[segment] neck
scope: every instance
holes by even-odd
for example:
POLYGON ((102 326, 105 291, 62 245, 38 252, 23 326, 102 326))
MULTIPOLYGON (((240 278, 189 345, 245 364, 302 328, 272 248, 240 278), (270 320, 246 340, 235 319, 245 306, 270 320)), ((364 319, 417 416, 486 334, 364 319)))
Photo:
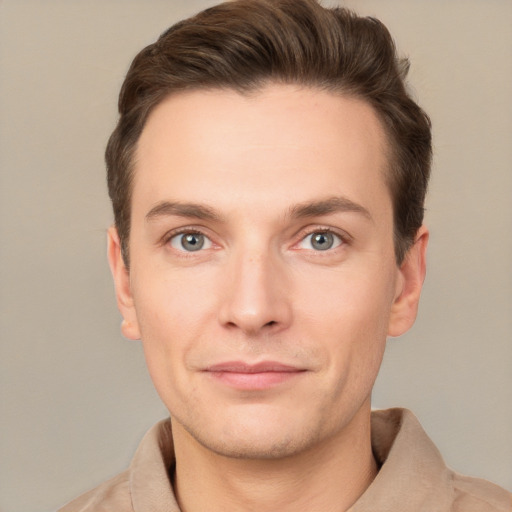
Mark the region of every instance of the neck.
POLYGON ((200 512, 206 510, 213 512, 256 510, 260 512, 281 511, 304 511, 345 512, 359 498, 377 475, 377 466, 372 454, 370 434, 370 406, 359 411, 342 434, 317 444, 305 451, 285 459, 263 460, 251 460, 226 457, 212 452, 198 443, 178 424, 173 423, 173 434, 176 456, 175 491, 182 512, 200 512))

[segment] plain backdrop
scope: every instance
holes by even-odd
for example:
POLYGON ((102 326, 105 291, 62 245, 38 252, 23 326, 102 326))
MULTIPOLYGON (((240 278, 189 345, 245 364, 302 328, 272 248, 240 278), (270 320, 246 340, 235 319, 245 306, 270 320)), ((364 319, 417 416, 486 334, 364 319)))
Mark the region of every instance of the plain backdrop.
MULTIPOLYGON (((125 468, 145 430, 166 414, 147 375, 140 344, 123 340, 119 331, 120 323, 105 254, 105 232, 112 219, 104 179, 103 150, 115 122, 117 93, 132 57, 172 23, 216 2, 201 0, 0 0, 0 315, 0 512, 47 512, 125 468)), ((412 408, 451 466, 461 472, 483 477, 512 489, 512 2, 508 0, 354 0, 342 2, 364 14, 376 15, 389 27, 401 52, 411 58, 410 89, 434 121, 435 161, 426 217, 432 233, 427 278, 417 325, 404 337, 390 341, 373 399, 375 407, 403 406, 412 408)))

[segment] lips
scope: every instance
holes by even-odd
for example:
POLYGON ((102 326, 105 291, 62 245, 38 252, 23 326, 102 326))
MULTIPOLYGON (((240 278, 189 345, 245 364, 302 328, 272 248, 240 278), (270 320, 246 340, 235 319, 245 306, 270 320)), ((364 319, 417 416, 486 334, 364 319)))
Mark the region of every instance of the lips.
POLYGON ((228 386, 243 390, 261 390, 273 387, 291 380, 303 374, 306 370, 274 361, 266 361, 253 364, 237 361, 231 361, 213 365, 204 370, 207 374, 217 381, 228 386))
POLYGON ((247 374, 271 372, 296 372, 301 370, 295 367, 272 361, 266 361, 254 364, 249 364, 242 362, 236 361, 234 362, 226 362, 214 365, 207 368, 207 371, 216 372, 248 373, 247 374))

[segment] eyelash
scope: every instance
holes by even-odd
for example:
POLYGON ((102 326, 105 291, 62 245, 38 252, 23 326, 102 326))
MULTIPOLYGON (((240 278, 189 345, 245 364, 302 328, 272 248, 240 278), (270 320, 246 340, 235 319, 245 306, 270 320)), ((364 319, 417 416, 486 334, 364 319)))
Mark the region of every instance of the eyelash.
MULTIPOLYGON (((351 244, 351 237, 346 233, 342 233, 329 227, 319 226, 315 226, 302 229, 296 237, 299 240, 293 243, 292 247, 296 246, 305 240, 309 236, 316 234, 331 234, 340 240, 341 243, 337 246, 331 249, 327 249, 324 251, 311 251, 321 256, 323 252, 327 253, 331 253, 339 247, 351 244)), ((180 235, 201 235, 208 239, 213 245, 218 245, 213 242, 212 238, 203 231, 199 229, 185 226, 185 227, 170 231, 163 236, 161 241, 162 245, 169 245, 172 239, 180 235)), ((183 256, 187 255, 187 257, 193 254, 194 251, 179 251, 183 256)), ((201 249, 198 253, 203 252, 201 249)))
POLYGON ((189 228, 185 226, 169 232, 164 235, 161 240, 162 245, 169 244, 172 239, 180 235, 201 235, 211 240, 211 237, 201 230, 196 228, 189 228))

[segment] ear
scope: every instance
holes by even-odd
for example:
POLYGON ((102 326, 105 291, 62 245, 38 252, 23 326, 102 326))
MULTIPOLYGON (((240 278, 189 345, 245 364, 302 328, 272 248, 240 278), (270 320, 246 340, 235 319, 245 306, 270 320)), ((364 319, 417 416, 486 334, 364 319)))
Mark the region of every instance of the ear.
POLYGON ((115 285, 117 304, 123 318, 121 326, 121 331, 124 337, 133 340, 137 340, 141 338, 131 290, 130 275, 122 256, 120 239, 116 227, 113 226, 108 229, 108 258, 115 285))
POLYGON ((390 320, 388 328, 388 335, 392 337, 400 336, 411 328, 416 318, 420 295, 426 272, 426 252, 429 235, 428 229, 424 226, 421 226, 417 233, 415 241, 413 245, 408 251, 398 271, 396 295, 392 306, 390 320))

